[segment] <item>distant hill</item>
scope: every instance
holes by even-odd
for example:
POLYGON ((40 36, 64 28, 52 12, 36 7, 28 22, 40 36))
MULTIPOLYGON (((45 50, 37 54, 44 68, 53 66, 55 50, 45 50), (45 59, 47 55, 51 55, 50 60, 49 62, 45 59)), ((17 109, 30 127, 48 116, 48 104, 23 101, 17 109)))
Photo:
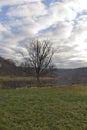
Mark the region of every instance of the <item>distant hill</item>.
MULTIPOLYGON (((87 68, 78 68, 76 69, 60 69, 46 70, 46 73, 42 73, 44 74, 41 76, 51 77, 55 77, 55 80, 51 82, 53 82, 57 84, 74 84, 87 83, 87 68)), ((35 74, 33 70, 33 68, 21 67, 20 66, 18 67, 14 64, 15 63, 10 60, 6 59, 5 59, 1 57, 0 58, 0 76, 31 76, 35 74)))
POLYGON ((11 61, 7 59, 5 59, 1 57, 0 58, 0 76, 13 75, 15 74, 15 71, 14 71, 16 67, 15 64, 11 61))
POLYGON ((52 74, 52 75, 58 79, 57 82, 57 83, 62 84, 80 84, 87 83, 87 68, 85 67, 86 68, 82 68, 70 69, 55 69, 52 74))
POLYGON ((17 67, 14 62, 8 59, 3 59, 5 58, 0 57, 0 76, 31 76, 32 74, 32 69, 31 68, 29 69, 30 68, 17 67))
POLYGON ((78 68, 73 70, 72 81, 74 83, 78 84, 83 83, 87 83, 87 68, 85 67, 83 68, 78 68))

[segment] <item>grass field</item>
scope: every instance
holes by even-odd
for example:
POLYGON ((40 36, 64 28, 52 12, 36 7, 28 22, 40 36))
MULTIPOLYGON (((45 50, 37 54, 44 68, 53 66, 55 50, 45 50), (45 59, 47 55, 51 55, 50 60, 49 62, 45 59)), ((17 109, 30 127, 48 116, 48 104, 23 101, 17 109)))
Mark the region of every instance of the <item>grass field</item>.
POLYGON ((56 87, 50 88, 52 87, 44 88, 39 88, 19 89, 12 89, 6 90, 1 89, 0 92, 0 130, 87 130, 87 85, 83 85, 75 86, 76 85, 72 86, 56 87))

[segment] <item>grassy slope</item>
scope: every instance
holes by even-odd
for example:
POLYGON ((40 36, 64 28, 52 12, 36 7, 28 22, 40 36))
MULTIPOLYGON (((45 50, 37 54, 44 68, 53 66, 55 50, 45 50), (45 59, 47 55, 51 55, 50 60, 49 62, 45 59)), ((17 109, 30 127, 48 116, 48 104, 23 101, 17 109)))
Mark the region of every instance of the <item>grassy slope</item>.
POLYGON ((66 87, 42 88, 35 88, 25 89, 7 90, 0 90, 0 130, 87 130, 87 87, 86 85, 84 86, 74 86, 66 87))

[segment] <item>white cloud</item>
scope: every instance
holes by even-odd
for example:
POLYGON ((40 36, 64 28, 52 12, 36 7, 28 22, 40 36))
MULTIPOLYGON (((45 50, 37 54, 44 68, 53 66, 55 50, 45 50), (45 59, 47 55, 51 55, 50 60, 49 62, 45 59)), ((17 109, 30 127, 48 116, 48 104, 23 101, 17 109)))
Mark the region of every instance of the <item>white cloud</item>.
POLYGON ((41 2, 41 0, 4 0, 0 1, 0 6, 3 7, 3 6, 16 5, 25 4, 35 2, 41 2))
POLYGON ((44 4, 43 4, 40 2, 36 2, 38 1, 34 2, 31 3, 29 1, 28 4, 17 5, 15 8, 15 6, 10 8, 8 14, 9 16, 13 16, 24 17, 33 17, 34 18, 40 16, 42 13, 42 15, 46 14, 46 10, 44 4), (38 9, 36 8, 38 7, 38 9), (37 4, 37 7, 36 6, 37 4))
POLYGON ((77 0, 79 1, 75 0, 63 0, 64 4, 66 4, 66 6, 70 8, 76 12, 78 12, 87 11, 87 5, 86 7, 87 3, 87 0, 77 0))

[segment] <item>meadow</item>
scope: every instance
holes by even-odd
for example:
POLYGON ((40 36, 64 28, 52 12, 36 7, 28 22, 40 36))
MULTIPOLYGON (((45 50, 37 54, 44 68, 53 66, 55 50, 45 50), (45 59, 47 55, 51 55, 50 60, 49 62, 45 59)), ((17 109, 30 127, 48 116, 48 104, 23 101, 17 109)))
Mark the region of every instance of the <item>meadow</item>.
POLYGON ((33 88, 9 89, 0 89, 0 130, 87 130, 87 85, 73 85, 71 86, 57 86, 51 87, 33 88))

